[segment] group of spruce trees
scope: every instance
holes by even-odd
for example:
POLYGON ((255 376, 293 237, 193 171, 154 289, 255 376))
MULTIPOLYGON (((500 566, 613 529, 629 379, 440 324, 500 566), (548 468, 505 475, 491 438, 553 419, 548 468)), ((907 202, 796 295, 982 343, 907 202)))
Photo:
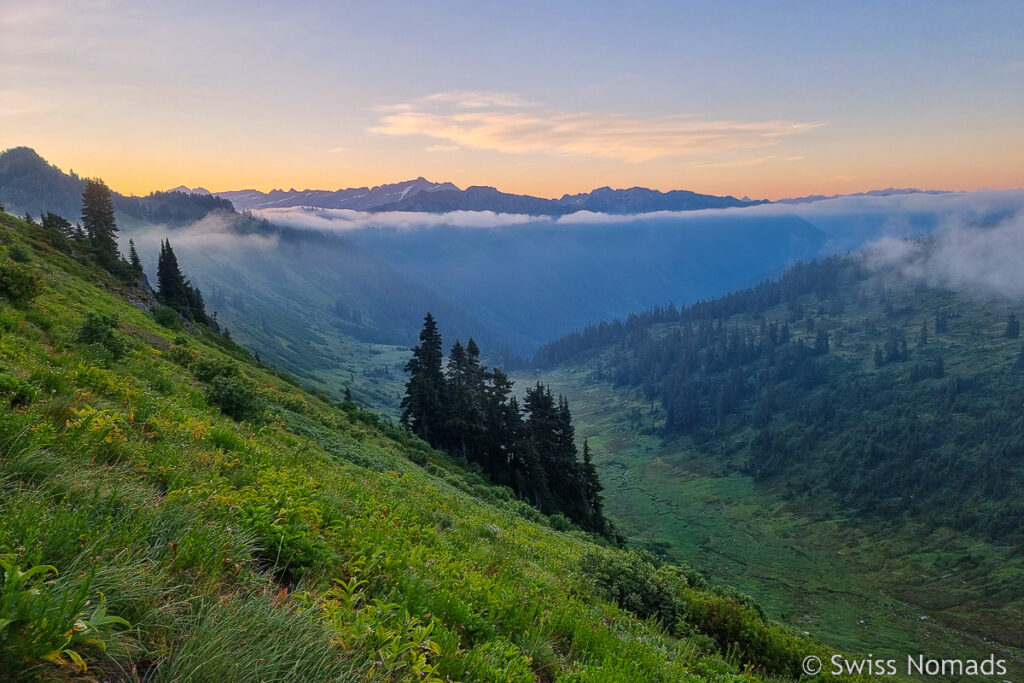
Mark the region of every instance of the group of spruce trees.
POLYGON ((466 462, 478 464, 492 482, 510 487, 518 496, 548 514, 561 513, 582 528, 607 535, 612 531, 602 512, 601 485, 586 442, 581 455, 577 448, 569 406, 564 397, 555 398, 550 389, 539 383, 526 391, 522 407, 513 392, 513 382, 498 368, 487 369, 480 361, 480 349, 471 338, 465 346, 456 340, 445 363, 442 338, 432 314, 427 314, 417 345, 405 369, 410 374, 402 404, 402 424, 433 446, 466 462))
MULTIPOLYGON (((53 245, 68 253, 76 245, 94 258, 99 265, 112 274, 131 282, 143 276, 143 267, 133 240, 129 240, 128 258, 123 257, 118 247, 118 232, 111 190, 100 180, 87 180, 82 197, 81 222, 77 226, 58 214, 47 212, 41 216, 41 224, 53 245)), ((187 319, 199 323, 216 324, 207 317, 201 292, 184 278, 169 241, 162 241, 158 262, 158 300, 187 319)), ((29 222, 35 222, 31 216, 26 214, 25 219, 29 222)))
POLYGON ((174 253, 168 240, 162 240, 157 269, 158 287, 158 299, 166 306, 170 307, 189 320, 204 324, 209 322, 200 290, 194 287, 183 276, 174 253))

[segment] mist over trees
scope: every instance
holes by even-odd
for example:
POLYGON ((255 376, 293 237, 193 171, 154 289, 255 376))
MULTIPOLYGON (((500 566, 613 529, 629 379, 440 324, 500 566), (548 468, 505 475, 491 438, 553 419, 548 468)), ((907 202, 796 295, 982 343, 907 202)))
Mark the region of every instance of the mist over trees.
MULTIPOLYGON (((589 368, 591 381, 603 381, 662 408, 648 429, 668 439, 685 439, 701 452, 719 448, 732 467, 761 481, 775 481, 793 496, 827 493, 860 513, 892 519, 900 515, 1024 544, 1024 505, 1016 494, 1024 485, 1024 471, 1015 457, 1024 428, 1022 372, 1024 352, 1006 351, 1007 341, 1019 338, 1019 321, 1009 298, 1000 305, 910 283, 895 284, 873 273, 854 257, 839 257, 794 266, 779 278, 727 296, 681 308, 662 307, 570 334, 538 351, 534 362, 540 368, 569 362, 589 368)), ((640 427, 639 413, 631 421, 640 427)))
POLYGON ((608 535, 613 531, 603 514, 600 483, 586 444, 582 463, 579 457, 569 404, 564 397, 555 398, 550 389, 539 383, 526 391, 522 407, 513 392, 513 383, 499 368, 487 368, 480 362, 480 349, 472 338, 464 345, 456 339, 444 364, 442 339, 433 316, 427 313, 418 343, 405 369, 410 374, 402 404, 401 424, 436 448, 442 449, 461 461, 478 465, 492 482, 508 486, 521 498, 549 515, 560 513, 584 529, 608 535))
POLYGON ((161 241, 161 248, 158 261, 158 299, 166 306, 170 307, 189 320, 200 323, 207 323, 207 317, 201 292, 192 286, 184 277, 181 271, 169 240, 161 241))

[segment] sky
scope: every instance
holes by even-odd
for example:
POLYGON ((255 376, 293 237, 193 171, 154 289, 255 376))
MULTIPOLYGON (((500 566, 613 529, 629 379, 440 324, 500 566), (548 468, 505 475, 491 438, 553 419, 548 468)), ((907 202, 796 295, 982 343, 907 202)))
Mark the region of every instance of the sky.
POLYGON ((967 190, 1024 187, 1024 3, 987 1, 849 2, 500 2, 199 2, 0 0, 0 149, 26 144, 63 169, 102 179, 119 192, 142 194, 183 184, 213 190, 359 187, 423 177, 549 197, 607 187, 642 186, 764 198, 853 192, 888 187, 967 190))

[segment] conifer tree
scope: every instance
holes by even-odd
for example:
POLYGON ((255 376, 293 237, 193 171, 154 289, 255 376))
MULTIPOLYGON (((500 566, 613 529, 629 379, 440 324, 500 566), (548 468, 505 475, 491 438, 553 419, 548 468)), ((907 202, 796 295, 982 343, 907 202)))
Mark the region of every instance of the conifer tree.
POLYGON ((188 310, 189 303, 185 280, 175 255, 168 240, 163 240, 161 244, 161 248, 158 260, 157 276, 158 284, 158 297, 161 302, 181 313, 188 310))
POLYGON ((596 468, 593 463, 588 441, 584 439, 581 469, 584 493, 588 506, 588 511, 593 530, 603 532, 607 529, 603 511, 603 499, 600 494, 603 489, 596 468))
POLYGON ((129 238, 129 262, 133 270, 140 275, 142 274, 143 268, 133 240, 129 238))
POLYGON ((467 383, 468 369, 468 356, 460 341, 456 340, 451 349, 447 366, 445 390, 446 414, 444 442, 449 452, 455 453, 465 461, 469 459, 469 450, 479 423, 467 383))
POLYGON ((483 419, 485 447, 481 464, 492 480, 513 487, 513 481, 510 475, 513 465, 517 460, 518 447, 523 437, 523 428, 522 419, 517 401, 512 395, 513 383, 500 369, 494 368, 488 375, 489 382, 485 385, 483 401, 483 419))
POLYGON ((158 261, 157 277, 158 281, 158 299, 165 305, 174 309, 184 316, 196 322, 205 324, 209 322, 205 310, 205 305, 200 291, 192 286, 184 277, 181 271, 169 240, 161 241, 161 249, 158 261))
POLYGON ((92 245, 93 251, 101 266, 113 273, 121 263, 117 243, 118 228, 116 224, 110 189, 101 180, 88 180, 82 196, 82 225, 86 234, 92 245))
POLYGON ((419 336, 420 344, 413 348, 413 355, 407 363, 404 369, 411 374, 406 386, 406 394, 401 403, 402 412, 400 420, 403 425, 435 447, 439 447, 444 436, 445 410, 442 402, 445 389, 444 375, 442 369, 443 354, 442 339, 433 316, 429 313, 425 316, 424 325, 419 336))

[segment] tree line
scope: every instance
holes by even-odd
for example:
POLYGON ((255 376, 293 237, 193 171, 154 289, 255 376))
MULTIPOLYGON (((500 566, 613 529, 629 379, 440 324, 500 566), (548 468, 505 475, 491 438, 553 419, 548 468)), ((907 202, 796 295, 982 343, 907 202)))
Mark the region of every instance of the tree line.
MULTIPOLYGON (((63 216, 48 211, 39 218, 41 226, 52 246, 66 253, 79 252, 90 258, 109 273, 125 281, 132 282, 144 278, 144 269, 134 241, 129 239, 127 257, 122 254, 118 244, 119 228, 116 221, 113 194, 102 180, 88 179, 82 194, 80 223, 73 224, 63 216)), ((157 298, 159 302, 191 322, 207 324, 217 330, 216 321, 207 315, 201 292, 184 277, 169 241, 162 239, 157 270, 157 298)), ((37 224, 32 216, 26 213, 24 221, 37 224)))
POLYGON ((443 341, 434 318, 428 312, 415 349, 405 368, 409 375, 402 404, 401 424, 430 444, 464 462, 478 465, 492 482, 510 487, 519 497, 547 514, 561 513, 583 529, 611 536, 612 527, 603 514, 600 482, 586 440, 581 451, 577 448, 569 402, 540 383, 526 390, 521 406, 513 391, 513 382, 498 367, 488 369, 480 361, 480 350, 472 338, 464 345, 456 339, 445 363, 443 341))

